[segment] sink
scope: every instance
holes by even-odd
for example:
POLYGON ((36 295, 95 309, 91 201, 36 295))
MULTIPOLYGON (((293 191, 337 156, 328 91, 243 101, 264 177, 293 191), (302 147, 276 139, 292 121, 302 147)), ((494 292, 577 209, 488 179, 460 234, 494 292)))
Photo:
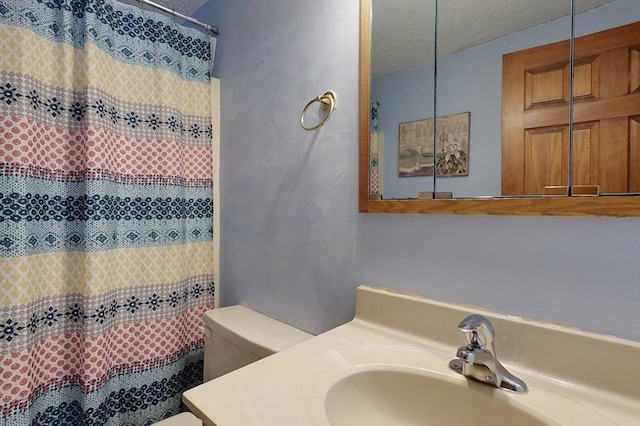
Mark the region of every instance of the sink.
POLYGON ((513 399, 501 398, 503 391, 479 383, 454 381, 418 370, 410 371, 383 369, 373 369, 355 373, 342 378, 329 388, 325 401, 325 411, 330 424, 347 426, 380 424, 391 425, 465 425, 476 424, 538 426, 547 425, 554 422, 542 418, 540 412, 533 415, 527 412, 525 407, 514 406, 513 399))
POLYGON ((207 426, 264 425, 345 426, 356 425, 464 425, 633 426, 640 425, 640 344, 563 327, 443 303, 368 287, 358 287, 355 319, 286 350, 282 351, 189 390, 182 395, 189 409, 207 426), (528 386, 528 393, 519 393, 487 385, 457 373, 449 367, 450 361, 458 359, 457 350, 464 341, 457 326, 461 319, 473 313, 483 314, 495 325, 499 359, 507 370, 523 380, 528 386))

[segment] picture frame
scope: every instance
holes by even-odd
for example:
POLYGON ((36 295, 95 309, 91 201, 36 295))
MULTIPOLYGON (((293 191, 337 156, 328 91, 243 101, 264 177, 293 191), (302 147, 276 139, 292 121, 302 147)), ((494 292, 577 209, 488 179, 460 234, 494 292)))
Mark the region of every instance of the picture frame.
POLYGON ((435 169, 438 177, 457 176, 469 176, 470 111, 436 118, 435 127, 433 118, 400 123, 398 139, 398 177, 432 176, 435 169), (434 129, 436 133, 434 148, 434 129))

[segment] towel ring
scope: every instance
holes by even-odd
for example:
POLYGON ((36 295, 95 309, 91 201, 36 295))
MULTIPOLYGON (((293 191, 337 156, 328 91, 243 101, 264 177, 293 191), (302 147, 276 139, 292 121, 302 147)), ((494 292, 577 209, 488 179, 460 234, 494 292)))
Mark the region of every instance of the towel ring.
POLYGON ((328 121, 336 107, 337 101, 337 94, 331 90, 324 93, 324 94, 313 99, 305 106, 302 112, 300 120, 301 127, 305 130, 310 131, 315 130, 321 127, 328 121), (320 123, 313 127, 306 127, 304 123, 304 117, 309 107, 315 102, 319 102, 321 105, 321 109, 325 111, 330 111, 327 115, 320 123))

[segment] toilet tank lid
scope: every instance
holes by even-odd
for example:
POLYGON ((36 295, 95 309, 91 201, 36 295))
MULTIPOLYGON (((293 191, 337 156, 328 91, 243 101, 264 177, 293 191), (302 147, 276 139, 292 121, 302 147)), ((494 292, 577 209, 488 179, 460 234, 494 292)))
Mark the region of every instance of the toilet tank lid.
POLYGON ((210 310, 205 313, 205 324, 212 332, 221 334, 235 343, 260 356, 265 356, 285 349, 309 339, 312 335, 272 318, 241 305, 236 305, 227 307, 210 310))

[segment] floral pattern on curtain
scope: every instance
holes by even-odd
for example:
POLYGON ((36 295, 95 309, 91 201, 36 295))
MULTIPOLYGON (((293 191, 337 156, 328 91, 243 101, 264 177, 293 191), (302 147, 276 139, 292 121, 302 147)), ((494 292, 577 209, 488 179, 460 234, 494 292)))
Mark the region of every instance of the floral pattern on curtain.
POLYGON ((218 96, 211 83, 212 48, 208 36, 196 30, 182 27, 162 15, 109 0, 0 0, 0 425, 139 425, 152 423, 181 411, 181 392, 202 382, 203 360, 203 313, 214 306, 212 99, 218 96))

